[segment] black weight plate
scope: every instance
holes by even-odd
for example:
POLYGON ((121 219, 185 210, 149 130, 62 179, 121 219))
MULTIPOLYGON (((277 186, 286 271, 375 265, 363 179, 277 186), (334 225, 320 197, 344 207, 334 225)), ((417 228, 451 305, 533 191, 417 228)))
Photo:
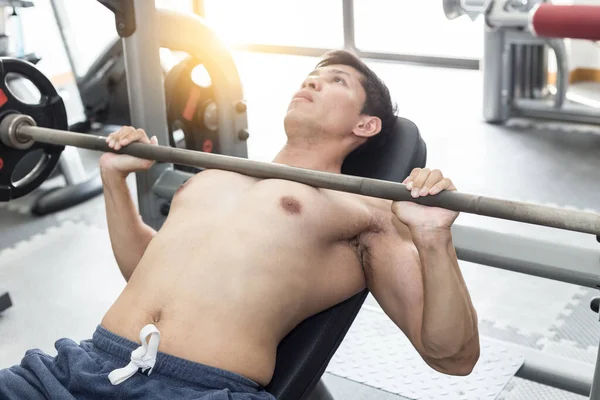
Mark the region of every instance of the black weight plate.
POLYGON ((165 79, 165 93, 170 145, 177 147, 173 133, 180 128, 184 132, 185 148, 192 150, 220 153, 218 128, 212 130, 207 126, 208 122, 204 120, 206 108, 214 104, 214 95, 212 86, 206 87, 201 87, 192 82, 192 72, 195 67, 203 63, 199 60, 191 56, 186 58, 171 69, 165 79))
MULTIPOLYGON (((8 114, 17 113, 29 115, 35 120, 38 126, 63 130, 68 130, 68 122, 64 102, 48 78, 31 63, 21 59, 5 57, 0 57, 0 119, 8 114), (27 104, 16 98, 7 84, 7 77, 8 73, 16 73, 31 81, 39 91, 41 96, 39 103, 35 104, 27 104)), ((65 146, 50 145, 36 142, 32 147, 26 150, 19 150, 0 144, 0 201, 6 201, 26 195, 41 185, 53 171, 65 146), (17 165, 26 155, 41 148, 42 158, 34 164, 30 160, 29 172, 21 179, 15 182, 14 176, 17 165)))

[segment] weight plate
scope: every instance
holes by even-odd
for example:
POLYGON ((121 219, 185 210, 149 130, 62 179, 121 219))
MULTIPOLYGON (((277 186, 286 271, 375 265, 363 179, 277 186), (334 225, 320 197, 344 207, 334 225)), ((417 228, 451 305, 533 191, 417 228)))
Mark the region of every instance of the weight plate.
MULTIPOLYGON (((68 130, 68 121, 64 103, 49 79, 30 62, 16 58, 0 57, 0 119, 10 113, 19 113, 31 116, 38 126, 63 130, 68 130), (40 101, 35 104, 28 104, 15 97, 8 85, 7 78, 9 73, 15 73, 32 82, 40 92, 40 101)), ((41 185, 53 171, 65 146, 36 143, 27 150, 20 150, 11 148, 0 143, 0 201, 6 201, 26 195, 41 185), (33 152, 39 153, 41 157, 31 157, 33 152)))
POLYGON ((200 60, 189 56, 172 68, 168 73, 165 79, 165 93, 170 145, 178 148, 179 140, 173 134, 180 129, 184 135, 186 149, 201 151, 209 149, 215 153, 219 153, 219 139, 217 112, 217 105, 214 100, 213 85, 199 86, 192 79, 194 68, 202 64, 200 60))

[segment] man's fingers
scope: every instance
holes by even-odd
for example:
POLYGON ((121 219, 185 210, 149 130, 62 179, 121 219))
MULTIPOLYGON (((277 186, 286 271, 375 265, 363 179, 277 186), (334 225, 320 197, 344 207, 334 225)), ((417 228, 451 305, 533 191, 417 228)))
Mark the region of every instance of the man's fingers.
POLYGON ((429 190, 429 194, 431 195, 435 195, 439 193, 444 190, 456 190, 456 188, 450 179, 446 178, 443 179, 436 184, 429 190))
POLYGON ((431 188, 443 179, 443 175, 441 171, 437 169, 433 169, 423 184, 419 192, 420 197, 421 196, 426 196, 429 192, 431 188))
POLYGON ((128 127, 130 129, 122 129, 115 133, 112 139, 111 138, 112 144, 112 147, 110 141, 108 145, 117 150, 133 142, 138 141, 142 143, 150 143, 150 141, 143 129, 136 129, 128 127))
POLYGON ((150 143, 150 140, 147 135, 143 129, 136 129, 132 136, 131 137, 132 140, 129 142, 137 141, 148 144, 150 143))
POLYGON ((117 130, 118 131, 112 133, 107 136, 106 140, 109 146, 109 147, 113 148, 117 150, 121 147, 116 148, 118 144, 122 138, 128 135, 135 130, 133 127, 128 126, 124 126, 117 130))
POLYGON ((411 196, 415 198, 428 195, 434 195, 444 190, 456 190, 456 188, 450 179, 444 178, 442 172, 437 169, 431 170, 427 168, 416 168, 411 171, 411 173, 402 183, 406 185, 407 190, 411 190, 411 196))
POLYGON ((429 176, 431 172, 428 168, 423 168, 418 172, 417 176, 413 179, 412 180, 413 183, 411 189, 411 196, 415 198, 419 197, 419 193, 424 184, 429 176))
POLYGON ((150 143, 150 141, 144 131, 140 129, 136 129, 129 134, 121 138, 117 146, 122 147, 123 147, 133 142, 150 143))
POLYGON ((414 168, 411 172, 411 173, 407 178, 405 181, 407 186, 407 189, 410 190, 412 189, 414 184, 414 180, 416 179, 419 174, 421 170, 421 168, 414 168))

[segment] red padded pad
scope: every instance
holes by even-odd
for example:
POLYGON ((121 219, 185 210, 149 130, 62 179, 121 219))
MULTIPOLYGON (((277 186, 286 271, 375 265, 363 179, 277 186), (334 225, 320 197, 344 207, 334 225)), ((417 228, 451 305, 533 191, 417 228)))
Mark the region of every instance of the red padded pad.
POLYGON ((584 5, 555 5, 542 3, 534 13, 532 21, 533 28, 537 36, 561 38, 600 40, 600 6, 584 5))
POLYGON ((0 89, 0 109, 8 100, 8 99, 6 95, 3 90, 0 89))

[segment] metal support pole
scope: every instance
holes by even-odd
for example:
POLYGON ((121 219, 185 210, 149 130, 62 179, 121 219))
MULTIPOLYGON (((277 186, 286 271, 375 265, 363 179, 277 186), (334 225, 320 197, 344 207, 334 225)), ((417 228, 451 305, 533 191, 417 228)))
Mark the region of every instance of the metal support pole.
MULTIPOLYGON (((160 63, 158 30, 156 28, 158 22, 154 2, 145 0, 134 0, 136 29, 133 34, 123 39, 123 44, 126 70, 131 121, 132 126, 143 129, 157 136, 159 144, 165 146, 169 146, 164 89, 162 83, 162 68, 160 63)), ((136 174, 139 213, 144 217, 144 222, 155 229, 160 228, 164 219, 160 212, 160 206, 157 198, 152 192, 152 185, 164 170, 173 166, 166 164, 156 164, 149 171, 136 174)))
POLYGON ((595 366, 594 371, 589 398, 591 400, 600 400, 600 349, 597 352, 597 358, 595 366))
POLYGON ((79 76, 79 72, 75 61, 73 57, 73 46, 71 40, 73 36, 69 31, 70 23, 68 20, 68 15, 66 11, 66 7, 63 0, 51 0, 51 5, 53 12, 67 57, 73 73, 75 76, 79 76))
POLYGON ((484 118, 487 122, 500 123, 504 122, 508 117, 508 111, 509 81, 508 83, 510 67, 505 58, 509 56, 510 51, 507 51, 504 32, 502 29, 494 29, 486 26, 484 33, 485 42, 484 47, 484 56, 482 61, 483 77, 483 114, 484 118))
POLYGON ((343 0, 343 19, 344 41, 344 47, 347 49, 356 49, 355 39, 354 6, 354 0, 343 0))
POLYGON ((206 17, 205 12, 205 7, 204 0, 193 0, 193 12, 197 15, 203 18, 205 18, 206 17))

